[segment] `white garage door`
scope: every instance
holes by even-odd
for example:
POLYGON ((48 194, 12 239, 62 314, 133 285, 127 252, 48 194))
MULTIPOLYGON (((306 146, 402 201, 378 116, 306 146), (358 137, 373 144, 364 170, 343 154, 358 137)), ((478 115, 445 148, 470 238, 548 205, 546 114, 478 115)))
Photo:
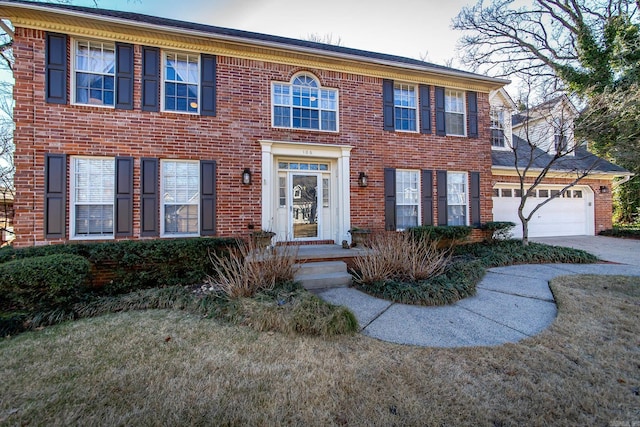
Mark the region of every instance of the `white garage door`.
MULTIPOLYGON (((529 237, 567 236, 576 235, 594 235, 594 222, 593 193, 589 187, 577 186, 565 193, 563 197, 556 198, 552 200, 536 212, 529 223, 529 237)), ((493 191, 493 215, 494 221, 513 221, 516 225, 513 230, 514 237, 522 237, 522 227, 517 212, 520 201, 520 190, 511 186, 497 184, 493 191)), ((529 212, 544 199, 558 193, 563 187, 544 186, 537 189, 534 197, 530 197, 525 208, 525 214, 529 212)))

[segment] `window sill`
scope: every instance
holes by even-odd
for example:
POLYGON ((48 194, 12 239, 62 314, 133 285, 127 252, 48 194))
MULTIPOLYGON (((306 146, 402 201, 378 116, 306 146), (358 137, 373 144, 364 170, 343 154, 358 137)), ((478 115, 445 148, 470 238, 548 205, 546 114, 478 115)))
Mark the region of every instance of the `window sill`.
POLYGON ((166 113, 183 115, 196 116, 200 116, 200 112, 191 112, 183 111, 165 110, 163 109, 159 111, 162 113, 166 113))
POLYGON ((330 134, 338 134, 340 130, 325 130, 317 129, 299 128, 287 127, 273 126, 272 124, 272 129, 283 130, 297 131, 306 132, 316 132, 330 134))
POLYGON ((96 236, 90 235, 92 236, 72 236, 71 235, 70 240, 86 241, 107 240, 113 240, 115 239, 114 235, 104 235, 96 236))
POLYGON ((164 239, 179 238, 188 238, 192 237, 196 238, 197 237, 201 237, 199 233, 178 233, 172 234, 174 233, 168 234, 163 233, 159 236, 164 239))
POLYGON ((96 104, 90 103, 84 103, 72 102, 71 105, 75 106, 90 107, 94 107, 99 108, 112 110, 115 109, 115 105, 96 104))

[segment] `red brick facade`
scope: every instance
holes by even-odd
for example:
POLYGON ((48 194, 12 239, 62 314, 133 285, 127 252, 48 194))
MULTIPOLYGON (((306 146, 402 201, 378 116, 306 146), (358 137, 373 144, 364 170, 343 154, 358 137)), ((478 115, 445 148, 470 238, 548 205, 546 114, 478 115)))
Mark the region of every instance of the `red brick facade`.
MULTIPOLYGON (((488 93, 478 92, 478 138, 441 136, 383 130, 382 78, 223 56, 217 56, 217 115, 213 117, 165 112, 141 111, 141 45, 135 45, 134 110, 127 110, 79 105, 60 105, 45 103, 45 32, 16 27, 14 46, 15 66, 16 177, 16 246, 28 246, 69 240, 69 225, 67 216, 66 239, 46 240, 44 229, 44 162, 46 153, 99 156, 134 156, 134 228, 132 238, 139 238, 140 158, 217 160, 217 234, 221 236, 243 236, 249 232, 249 223, 261 224, 261 149, 259 140, 289 141, 352 146, 350 163, 351 223, 376 229, 384 229, 384 197, 383 174, 384 167, 434 170, 434 218, 438 218, 435 170, 480 172, 480 215, 482 223, 492 219, 491 147, 488 139, 489 117, 488 93), (281 129, 271 127, 271 82, 276 81, 288 82, 300 70, 317 76, 322 86, 339 90, 339 132, 281 129), (241 186, 240 175, 246 167, 253 172, 253 185, 241 186), (361 170, 369 176, 369 187, 358 187, 357 178, 361 170)), ((430 104, 435 105, 433 85, 430 104)))

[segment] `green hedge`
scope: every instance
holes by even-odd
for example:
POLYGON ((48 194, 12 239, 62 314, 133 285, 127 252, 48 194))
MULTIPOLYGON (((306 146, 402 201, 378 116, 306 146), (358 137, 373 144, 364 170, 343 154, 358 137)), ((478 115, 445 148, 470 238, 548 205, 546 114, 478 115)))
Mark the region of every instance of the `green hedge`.
POLYGON ((485 274, 485 270, 478 260, 469 262, 454 262, 449 265, 444 273, 429 279, 414 283, 389 280, 357 287, 363 291, 377 297, 405 304, 432 306, 437 306, 451 304, 476 293, 476 286, 485 274))
POLYGON ((90 261, 98 272, 110 272, 113 278, 112 282, 105 287, 104 291, 113 294, 146 288, 193 284, 201 281, 213 273, 213 264, 209 257, 210 253, 224 254, 229 248, 237 245, 237 240, 226 238, 190 238, 180 239, 133 240, 113 242, 68 244, 12 249, 0 251, 0 264, 21 259, 59 254, 78 255, 90 261))
POLYGON ((418 239, 439 240, 445 239, 454 240, 465 240, 471 233, 473 227, 467 226, 419 226, 409 228, 408 231, 413 237, 418 239))
POLYGON ((67 254, 56 254, 44 256, 19 259, 0 264, 0 293, 2 297, 2 304, 6 309, 19 310, 25 310, 31 312, 40 312, 58 309, 67 309, 80 300, 87 291, 87 285, 89 284, 91 265, 88 260, 80 256, 67 254))

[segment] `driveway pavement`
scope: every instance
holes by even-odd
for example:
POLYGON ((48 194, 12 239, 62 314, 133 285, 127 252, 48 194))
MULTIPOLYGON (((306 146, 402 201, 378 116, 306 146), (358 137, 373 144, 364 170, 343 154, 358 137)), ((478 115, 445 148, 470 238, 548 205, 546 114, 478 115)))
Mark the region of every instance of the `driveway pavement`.
POLYGON ((603 260, 624 264, 640 266, 640 240, 630 239, 625 239, 602 236, 569 236, 567 237, 554 237, 532 238, 531 241, 558 246, 565 246, 585 250, 597 256, 603 260))

